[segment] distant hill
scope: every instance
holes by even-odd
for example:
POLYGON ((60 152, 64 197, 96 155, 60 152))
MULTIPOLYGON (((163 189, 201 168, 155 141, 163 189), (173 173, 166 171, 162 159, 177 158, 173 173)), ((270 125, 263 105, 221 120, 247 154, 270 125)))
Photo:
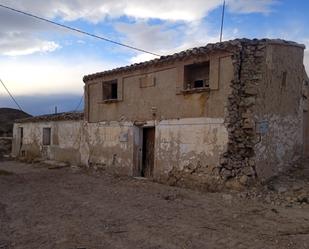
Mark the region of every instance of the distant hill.
POLYGON ((3 136, 12 136, 13 124, 16 119, 31 117, 32 116, 20 110, 9 108, 0 108, 0 137, 3 136))

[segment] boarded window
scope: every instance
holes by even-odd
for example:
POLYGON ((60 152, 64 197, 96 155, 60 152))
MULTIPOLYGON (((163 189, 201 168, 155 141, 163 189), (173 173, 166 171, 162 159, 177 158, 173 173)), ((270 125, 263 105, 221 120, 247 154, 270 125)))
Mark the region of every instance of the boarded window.
POLYGON ((117 80, 110 80, 112 81, 107 81, 103 82, 103 100, 117 100, 118 98, 118 84, 117 80))
POLYGON ((140 77, 139 80, 140 84, 140 88, 154 87, 155 85, 155 77, 152 75, 145 75, 147 76, 140 77))
POLYGON ((210 69, 209 61, 201 63, 188 65, 187 64, 184 68, 184 89, 189 89, 208 88, 209 86, 209 67, 210 69))
POLYGON ((51 128, 43 128, 43 145, 50 145, 51 143, 51 128))

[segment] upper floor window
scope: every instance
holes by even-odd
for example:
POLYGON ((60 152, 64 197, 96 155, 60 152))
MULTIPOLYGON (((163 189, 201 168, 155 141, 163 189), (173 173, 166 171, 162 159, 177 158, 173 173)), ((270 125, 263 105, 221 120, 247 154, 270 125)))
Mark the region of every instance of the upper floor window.
POLYGON ((117 100, 118 98, 118 83, 116 78, 115 80, 105 81, 103 83, 103 100, 117 100))
POLYGON ((196 64, 192 64, 184 66, 184 88, 185 90, 198 89, 205 88, 209 88, 209 67, 210 69, 209 61, 205 62, 196 64))

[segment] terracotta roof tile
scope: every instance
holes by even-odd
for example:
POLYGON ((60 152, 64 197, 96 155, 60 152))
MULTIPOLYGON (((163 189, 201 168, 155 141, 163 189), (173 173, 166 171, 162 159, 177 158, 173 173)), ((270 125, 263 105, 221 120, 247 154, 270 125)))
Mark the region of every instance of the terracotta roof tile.
POLYGON ((176 53, 171 55, 167 55, 151 60, 126 66, 113 69, 84 76, 83 81, 85 82, 101 77, 118 73, 122 73, 149 67, 149 66, 162 64, 167 62, 171 62, 193 56, 197 56, 209 53, 213 51, 225 50, 232 47, 238 47, 244 44, 255 43, 255 44, 259 43, 280 44, 284 45, 297 46, 305 49, 305 46, 292 41, 287 41, 279 39, 249 39, 243 38, 241 39, 236 39, 228 41, 207 44, 207 46, 197 47, 176 53))

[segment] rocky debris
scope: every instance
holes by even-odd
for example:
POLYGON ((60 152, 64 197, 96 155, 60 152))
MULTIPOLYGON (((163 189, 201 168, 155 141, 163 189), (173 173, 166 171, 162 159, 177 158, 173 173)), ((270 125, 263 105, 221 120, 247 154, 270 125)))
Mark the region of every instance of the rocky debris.
POLYGON ((0 249, 9 249, 10 247, 10 243, 7 241, 0 241, 0 249))
POLYGON ((46 160, 42 162, 47 165, 48 165, 48 169, 59 169, 71 166, 68 164, 70 163, 65 162, 61 162, 52 160, 46 160))
POLYGON ((163 194, 162 199, 169 201, 181 200, 184 199, 184 196, 178 193, 173 193, 169 194, 163 194))
POLYGON ((223 186, 222 179, 218 175, 217 169, 208 165, 204 165, 200 162, 194 165, 190 164, 186 165, 183 169, 176 168, 176 167, 171 170, 168 174, 167 183, 172 186, 177 186, 200 190, 205 191, 209 191, 211 192, 220 190, 223 186))
POLYGON ((222 194, 222 198, 226 201, 231 202, 233 198, 234 197, 230 194, 222 194))
POLYGON ((237 194, 239 197, 249 199, 256 199, 256 200, 264 203, 278 206, 291 207, 295 206, 304 207, 309 207, 309 172, 308 163, 307 159, 300 167, 292 169, 268 181, 268 182, 251 187, 237 194))
POLYGON ((264 203, 273 205, 289 207, 297 205, 300 206, 308 205, 309 203, 309 191, 307 190, 294 191, 292 190, 282 193, 277 192, 275 191, 271 191, 268 189, 263 190, 259 189, 250 189, 252 190, 245 191, 238 194, 240 198, 252 199, 256 199, 259 201, 264 203))
POLYGON ((76 173, 81 171, 82 169, 82 168, 76 165, 71 165, 70 168, 72 171, 72 172, 76 173))

